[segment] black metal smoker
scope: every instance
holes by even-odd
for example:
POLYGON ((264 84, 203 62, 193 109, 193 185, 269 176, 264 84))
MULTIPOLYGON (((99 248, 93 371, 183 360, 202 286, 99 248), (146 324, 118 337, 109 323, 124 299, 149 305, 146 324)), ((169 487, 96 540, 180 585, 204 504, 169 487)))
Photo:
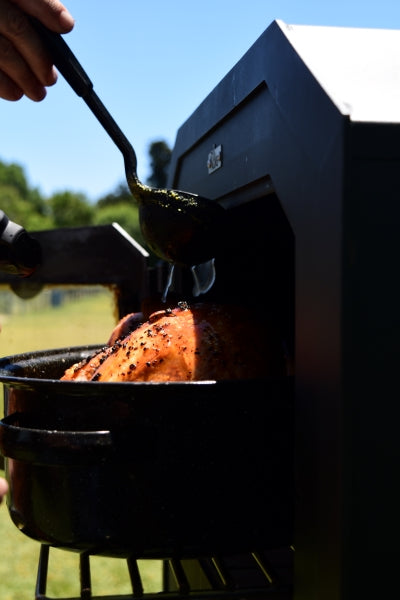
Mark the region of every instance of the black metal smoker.
POLYGON ((400 463, 399 416, 396 367, 398 360, 400 285, 397 277, 400 182, 400 31, 327 27, 292 26, 279 21, 273 22, 241 59, 182 126, 177 135, 169 185, 211 197, 244 214, 237 236, 246 235, 246 228, 273 238, 275 244, 248 277, 254 281, 244 290, 261 304, 277 294, 277 304, 289 329, 288 344, 294 339, 296 446, 296 487, 294 596, 295 600, 329 600, 389 597, 399 588, 397 578, 400 493, 396 475, 400 463), (268 285, 271 265, 276 261, 293 283, 268 285), (261 294, 257 282, 265 282, 266 297, 261 294), (288 249, 286 262, 280 263, 285 254, 282 244, 288 249), (280 291, 290 295, 281 302, 280 291))
MULTIPOLYGON (((269 585, 254 588, 256 597, 304 600, 372 599, 392 596, 398 588, 397 577, 400 492, 394 475, 400 459, 397 420, 396 368, 398 355, 400 286, 396 278, 399 209, 400 113, 398 74, 400 67, 400 31, 293 26, 275 20, 177 132, 168 186, 192 191, 220 202, 229 210, 230 224, 224 249, 216 261, 217 282, 204 299, 221 300, 233 297, 255 311, 273 311, 294 364, 295 441, 295 514, 292 548, 267 548, 267 561, 259 560, 269 585), (283 586, 272 585, 274 568, 283 575, 283 586), (294 553, 294 572, 290 565, 294 553)), ((189 564, 194 579, 200 568, 215 585, 204 594, 247 597, 255 593, 248 584, 236 589, 216 559, 189 564)), ((167 563, 164 590, 170 594, 175 588, 170 573, 177 575, 178 595, 195 596, 179 563, 167 563)), ((249 572, 246 557, 233 561, 234 574, 249 572)), ((176 273, 175 290, 185 289, 186 272, 176 273)))

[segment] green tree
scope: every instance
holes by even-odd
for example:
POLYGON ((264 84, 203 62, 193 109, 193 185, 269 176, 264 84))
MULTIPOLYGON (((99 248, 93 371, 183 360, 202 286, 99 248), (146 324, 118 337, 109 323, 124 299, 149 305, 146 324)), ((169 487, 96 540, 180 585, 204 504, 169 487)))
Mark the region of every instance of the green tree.
POLYGON ((149 152, 151 159, 150 165, 151 167, 151 173, 147 180, 148 185, 159 188, 165 188, 167 184, 168 169, 171 159, 171 150, 166 142, 161 140, 161 141, 152 142, 149 148, 149 152))
POLYGON ((104 208, 109 206, 118 205, 124 203, 131 205, 134 201, 131 193, 126 183, 120 183, 115 190, 115 191, 110 193, 105 196, 100 198, 97 202, 97 207, 104 208))
POLYGON ((14 188, 20 197, 24 199, 28 198, 28 190, 29 188, 26 176, 24 170, 21 166, 14 163, 7 164, 0 162, 0 187, 10 187, 14 188))
POLYGON ((93 221, 95 209, 89 202, 85 195, 81 193, 74 193, 69 191, 65 191, 54 194, 50 197, 48 201, 54 223, 54 227, 71 227, 92 225, 93 221))
POLYGON ((11 220, 25 226, 29 220, 29 215, 32 209, 16 188, 9 184, 0 186, 0 207, 7 215, 11 220))
POLYGON ((7 215, 12 220, 28 229, 40 229, 52 227, 53 225, 45 200, 37 188, 30 188, 23 168, 13 163, 9 164, 0 162, 0 207, 7 215))
POLYGON ((138 209, 131 199, 130 203, 126 202, 122 202, 103 207, 98 208, 95 212, 93 224, 100 225, 110 224, 116 222, 141 245, 145 246, 142 234, 140 229, 138 209))

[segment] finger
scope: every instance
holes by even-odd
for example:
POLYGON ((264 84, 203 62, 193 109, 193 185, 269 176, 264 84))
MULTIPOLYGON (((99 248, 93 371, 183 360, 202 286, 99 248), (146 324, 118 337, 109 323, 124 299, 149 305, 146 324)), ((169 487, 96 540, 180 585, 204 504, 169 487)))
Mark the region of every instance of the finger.
POLYGON ((57 80, 57 74, 50 57, 40 38, 30 22, 24 10, 33 15, 37 16, 51 28, 69 30, 73 25, 73 20, 62 3, 56 0, 0 0, 0 69, 9 77, 4 82, 2 90, 3 96, 14 98, 19 96, 20 90, 31 99, 35 101, 41 101, 46 95, 45 87, 53 85, 57 80), (14 82, 14 86, 10 83, 10 79, 14 82))
POLYGON ((7 482, 4 478, 0 477, 0 502, 2 498, 8 491, 9 487, 7 482))
POLYGON ((59 33, 67 33, 74 27, 74 19, 65 6, 57 0, 36 0, 32 2, 32 0, 10 0, 23 11, 32 16, 36 17, 44 24, 51 29, 59 33))
POLYGON ((24 94, 23 90, 11 79, 7 76, 4 72, 0 71, 0 98, 10 101, 16 101, 21 99, 24 94))
MULTIPOLYGON (((40 101, 45 97, 46 93, 45 87, 35 74, 21 55, 16 50, 11 41, 0 34, 0 69, 9 79, 13 81, 14 85, 20 88, 26 96, 35 101, 40 101)), ((53 69, 53 79, 47 76, 48 86, 56 82, 56 74, 53 69)), ((10 90, 10 85, 6 83, 6 89, 10 90)))
POLYGON ((25 13, 20 10, 14 3, 7 0, 0 0, 0 33, 3 37, 0 58, 0 66, 23 90, 27 86, 31 88, 35 77, 40 82, 42 86, 53 85, 57 79, 51 60, 44 46, 25 13), (28 74, 29 68, 33 74, 28 74), (7 39, 10 45, 5 44, 7 39), (24 79, 28 75, 28 80, 24 79))

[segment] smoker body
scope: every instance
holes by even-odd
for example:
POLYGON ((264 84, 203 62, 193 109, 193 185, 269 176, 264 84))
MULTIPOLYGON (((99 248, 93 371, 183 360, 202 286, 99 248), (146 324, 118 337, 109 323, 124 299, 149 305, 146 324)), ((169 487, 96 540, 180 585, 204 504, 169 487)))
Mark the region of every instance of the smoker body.
POLYGON ((396 274, 398 258, 400 143, 400 31, 294 26, 275 21, 270 26, 179 129, 173 154, 169 185, 214 199, 240 213, 236 252, 230 247, 231 261, 217 260, 217 277, 224 288, 251 296, 260 307, 264 302, 278 314, 295 362, 296 444, 296 492, 294 597, 298 600, 389 597, 398 586, 397 578, 400 493, 395 474, 400 463, 396 362, 398 357, 400 288, 396 274), (251 248, 259 245, 259 236, 265 235, 263 255, 257 251, 250 263, 251 248), (260 282, 268 286, 264 297, 260 282))

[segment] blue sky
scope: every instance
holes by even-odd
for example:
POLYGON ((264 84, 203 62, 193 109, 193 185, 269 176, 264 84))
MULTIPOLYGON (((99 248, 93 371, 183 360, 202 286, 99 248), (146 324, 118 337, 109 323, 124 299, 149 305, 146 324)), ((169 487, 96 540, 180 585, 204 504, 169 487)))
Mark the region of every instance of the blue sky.
MULTIPOLYGON (((237 2, 230 0, 141 0, 64 0, 76 20, 75 28, 66 40, 93 82, 95 90, 132 144, 137 154, 139 178, 144 182, 149 173, 148 148, 152 141, 163 139, 172 147, 179 127, 272 22, 277 18, 288 24, 400 29, 400 0, 381 0, 377 3, 366 0, 252 0, 237 2)), ((60 75, 57 84, 48 90, 47 98, 40 104, 24 99, 13 104, 0 99, 0 161, 15 162, 24 167, 30 186, 39 188, 45 196, 64 189, 81 192, 94 201, 111 191, 125 179, 122 155, 81 99, 77 97, 60 75)))

